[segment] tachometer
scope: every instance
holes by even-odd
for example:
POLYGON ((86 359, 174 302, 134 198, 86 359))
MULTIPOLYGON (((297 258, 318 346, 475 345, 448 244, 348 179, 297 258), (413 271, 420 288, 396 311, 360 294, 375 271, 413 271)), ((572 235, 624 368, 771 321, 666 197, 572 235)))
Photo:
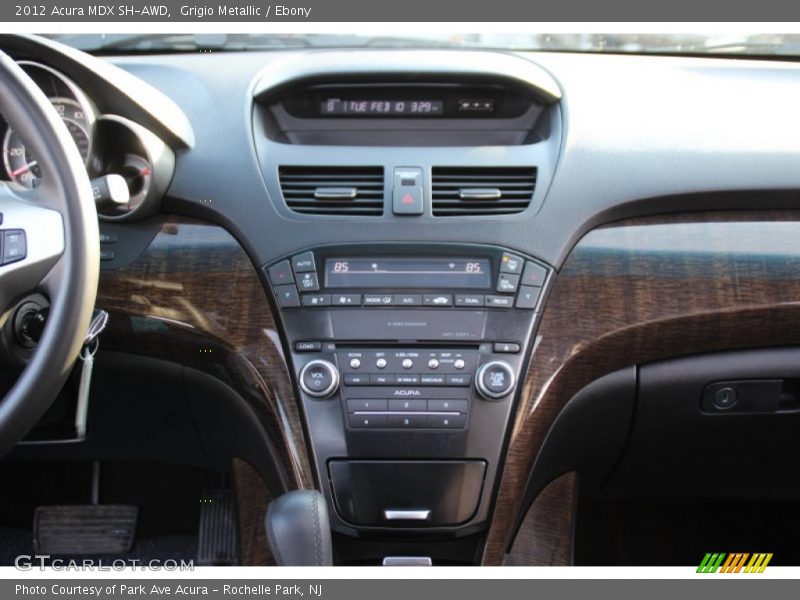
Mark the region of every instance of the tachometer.
MULTIPOLYGON (((27 188, 37 187, 41 180, 41 171, 35 156, 26 148, 22 140, 16 132, 9 127, 3 141, 3 161, 7 174, 11 180, 27 188)), ((89 116, 79 102, 73 99, 64 97, 50 97, 50 101, 63 120, 85 163, 88 159, 90 148, 90 135, 91 121, 89 116)))

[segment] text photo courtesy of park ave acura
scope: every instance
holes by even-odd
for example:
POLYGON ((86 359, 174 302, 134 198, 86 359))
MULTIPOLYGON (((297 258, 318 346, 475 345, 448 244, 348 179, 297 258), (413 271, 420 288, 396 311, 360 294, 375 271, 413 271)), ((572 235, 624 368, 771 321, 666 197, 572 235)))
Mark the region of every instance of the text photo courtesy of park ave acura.
POLYGON ((65 597, 70 598, 81 597, 108 598, 117 596, 125 598, 134 597, 188 597, 193 598, 212 595, 218 595, 232 597, 271 597, 292 600, 306 597, 314 599, 323 597, 323 584, 285 584, 263 583, 248 584, 238 583, 213 583, 209 585, 188 583, 114 583, 88 585, 66 583, 18 584, 14 586, 15 597, 65 597))

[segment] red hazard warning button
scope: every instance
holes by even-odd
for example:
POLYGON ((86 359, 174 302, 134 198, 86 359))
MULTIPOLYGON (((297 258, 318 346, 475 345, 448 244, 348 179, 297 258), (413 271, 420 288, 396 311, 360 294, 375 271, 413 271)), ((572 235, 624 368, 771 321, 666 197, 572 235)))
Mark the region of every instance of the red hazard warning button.
POLYGON ((397 215, 418 215, 423 214, 423 195, 421 187, 409 186, 399 186, 394 188, 393 193, 393 213, 397 215))

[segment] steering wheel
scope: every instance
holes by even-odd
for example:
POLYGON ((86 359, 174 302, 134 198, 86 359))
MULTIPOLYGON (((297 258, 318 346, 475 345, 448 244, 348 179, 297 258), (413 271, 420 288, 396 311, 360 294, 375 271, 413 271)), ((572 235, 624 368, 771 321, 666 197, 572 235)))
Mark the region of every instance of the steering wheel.
POLYGON ((0 457, 9 451, 36 423, 49 407, 65 382, 79 353, 89 325, 96 297, 99 272, 99 237, 97 217, 91 186, 83 161, 65 125, 45 95, 9 56, 0 51, 0 111, 10 127, 19 134, 42 170, 41 184, 30 190, 22 190, 10 182, 0 181, 0 231, 4 232, 5 252, 0 252, 0 326, 8 326, 11 311, 19 301, 35 291, 48 297, 51 304, 47 322, 38 344, 19 377, 0 403, 0 457), (20 232, 24 232, 24 258, 19 258, 21 254, 20 232))

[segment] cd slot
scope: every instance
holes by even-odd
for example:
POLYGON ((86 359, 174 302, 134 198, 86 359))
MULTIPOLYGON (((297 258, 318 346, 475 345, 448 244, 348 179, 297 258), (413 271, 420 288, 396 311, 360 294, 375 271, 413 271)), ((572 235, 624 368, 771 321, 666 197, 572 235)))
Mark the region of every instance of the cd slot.
POLYGON ((464 342, 483 340, 486 321, 486 311, 401 310, 389 309, 377 311, 343 309, 331 312, 330 316, 334 338, 352 340, 442 340, 464 342))

